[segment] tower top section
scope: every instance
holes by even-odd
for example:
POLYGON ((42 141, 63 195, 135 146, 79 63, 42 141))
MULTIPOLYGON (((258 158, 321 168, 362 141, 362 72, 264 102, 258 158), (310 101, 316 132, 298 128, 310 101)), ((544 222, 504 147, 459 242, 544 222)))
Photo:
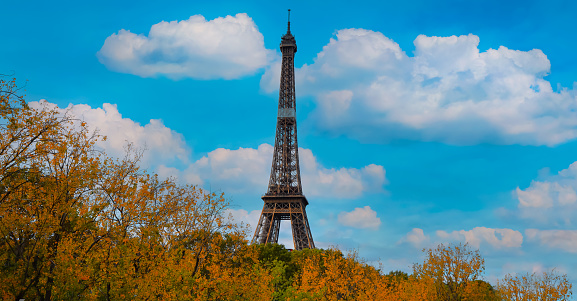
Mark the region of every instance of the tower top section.
POLYGON ((290 9, 288 9, 288 21, 287 32, 290 33, 290 9))
POLYGON ((294 48, 294 52, 293 53, 297 51, 296 40, 292 34, 290 30, 290 9, 288 9, 288 23, 287 30, 286 34, 282 36, 282 38, 280 46, 281 52, 283 52, 284 54, 283 48, 294 48))

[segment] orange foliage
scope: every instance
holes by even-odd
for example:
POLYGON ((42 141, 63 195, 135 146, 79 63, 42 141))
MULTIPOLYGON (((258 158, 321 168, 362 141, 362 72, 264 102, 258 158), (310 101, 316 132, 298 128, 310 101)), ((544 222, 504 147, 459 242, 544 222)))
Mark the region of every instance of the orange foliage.
MULTIPOLYGON (((32 110, 19 95, 14 81, 6 82, 0 79, 0 263, 0 298, 7 300, 325 300, 498 300, 497 292, 481 278, 484 268, 484 259, 467 245, 440 246, 426 250, 426 261, 415 265, 411 276, 401 272, 385 275, 359 258, 356 252, 345 254, 336 249, 295 251, 290 253, 281 246, 248 246, 244 231, 226 222, 222 212, 229 205, 222 195, 209 194, 193 186, 179 186, 172 179, 162 180, 141 170, 138 165, 140 154, 129 145, 124 159, 111 159, 95 148, 95 143, 102 138, 88 131, 86 124, 49 109, 32 110)), ((571 294, 571 287, 565 276, 547 273, 543 275, 508 276, 498 284, 504 300, 566 300, 571 294)))
POLYGON ((424 264, 415 264, 413 268, 413 273, 418 279, 432 283, 435 288, 437 298, 444 300, 462 300, 472 293, 473 283, 479 280, 484 270, 484 260, 481 256, 478 251, 472 251, 467 244, 452 245, 445 247, 442 243, 434 249, 427 249, 423 251, 427 254, 424 264))
POLYGON ((111 159, 93 146, 100 137, 88 131, 85 123, 58 114, 50 109, 34 110, 28 107, 22 97, 17 96, 15 83, 0 81, 0 117, 5 123, 0 126, 0 263, 0 295, 5 299, 48 300, 96 299, 125 299, 202 300, 218 298, 231 299, 266 299, 271 292, 268 288, 270 273, 259 265, 256 255, 250 253, 242 232, 226 222, 222 214, 228 204, 222 195, 208 194, 192 186, 179 186, 172 179, 161 181, 157 176, 141 171, 138 166, 139 154, 129 146, 125 158, 118 160, 111 159))
POLYGON ((516 276, 510 275, 505 276, 497 285, 503 299, 507 301, 531 301, 535 300, 544 301, 561 301, 570 300, 572 293, 572 284, 568 282, 566 275, 561 275, 553 271, 540 274, 536 273, 531 274, 517 275, 516 276))

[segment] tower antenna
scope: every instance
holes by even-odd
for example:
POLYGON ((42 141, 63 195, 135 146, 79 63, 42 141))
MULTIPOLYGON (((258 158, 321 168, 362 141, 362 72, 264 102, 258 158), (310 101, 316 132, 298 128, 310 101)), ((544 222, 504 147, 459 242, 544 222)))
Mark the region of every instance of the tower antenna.
POLYGON ((288 9, 288 30, 286 31, 290 32, 290 13, 291 9, 288 9))

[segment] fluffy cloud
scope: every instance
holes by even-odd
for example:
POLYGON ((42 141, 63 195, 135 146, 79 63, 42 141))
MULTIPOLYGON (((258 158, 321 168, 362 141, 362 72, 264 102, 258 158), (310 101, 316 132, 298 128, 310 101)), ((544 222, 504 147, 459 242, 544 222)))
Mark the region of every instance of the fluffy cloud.
POLYGON ((562 170, 556 175, 550 176, 542 181, 532 181, 529 187, 525 189, 521 189, 517 187, 515 193, 518 200, 518 207, 521 217, 531 219, 543 223, 548 223, 556 225, 573 225, 577 211, 577 162, 573 162, 567 169, 562 170))
POLYGON ((463 230, 448 232, 441 230, 437 230, 435 233, 435 238, 431 239, 430 235, 426 235, 422 229, 418 228, 414 228, 401 239, 398 243, 408 243, 412 245, 416 248, 426 247, 431 241, 435 241, 435 243, 444 243, 453 241, 457 241, 469 243, 473 248, 481 248, 482 245, 489 245, 494 249, 517 248, 521 248, 523 241, 523 235, 518 231, 510 229, 500 229, 481 227, 476 227, 471 230, 463 230))
POLYGON ((60 108, 56 105, 43 100, 40 102, 30 102, 31 107, 39 109, 45 107, 59 111, 62 115, 66 114, 70 117, 85 121, 92 131, 96 131, 101 135, 107 137, 106 141, 99 141, 97 145, 105 150, 109 154, 118 157, 122 157, 125 153, 125 148, 129 142, 137 149, 145 149, 142 159, 143 166, 154 165, 160 163, 168 164, 175 161, 180 162, 187 163, 190 154, 190 150, 186 144, 182 135, 166 127, 160 119, 152 119, 144 126, 130 119, 122 117, 116 105, 105 103, 102 108, 93 108, 84 104, 70 105, 65 108, 60 108))
POLYGON ((338 216, 338 222, 343 225, 356 228, 367 228, 377 230, 381 224, 381 220, 377 216, 377 212, 373 210, 368 206, 361 208, 356 208, 350 212, 341 212, 338 216))
POLYGON ((577 230, 547 230, 527 229, 525 232, 526 236, 529 241, 536 241, 545 246, 551 248, 555 248, 563 250, 567 252, 577 253, 577 230))
POLYGON ((416 248, 421 248, 425 246, 430 243, 430 237, 429 235, 425 235, 423 230, 419 228, 413 228, 410 232, 405 235, 399 242, 400 243, 407 242, 414 246, 416 248))
POLYGON ((184 182, 192 184, 201 184, 213 190, 223 190, 230 193, 259 193, 264 194, 266 190, 272 157, 272 146, 265 144, 261 144, 257 149, 249 148, 240 148, 236 150, 232 150, 220 148, 210 152, 198 160, 189 165, 186 169, 182 170, 171 168, 162 167, 158 170, 161 175, 167 175, 175 176, 184 182))
MULTIPOLYGON (((577 104, 575 91, 564 89, 555 93, 548 81, 544 80, 550 69, 550 62, 541 50, 519 51, 501 47, 480 52, 478 48, 479 39, 476 35, 441 37, 418 36, 414 41, 415 49, 414 56, 410 57, 394 42, 379 32, 360 29, 345 29, 338 32, 316 57, 313 64, 304 66, 296 70, 297 92, 313 96, 317 105, 310 118, 320 129, 349 136, 363 141, 382 142, 394 139, 410 139, 442 142, 461 145, 482 143, 548 145, 555 145, 577 137, 577 104)), ((278 88, 278 62, 264 73, 260 86, 267 92, 278 88)))
POLYGON ((471 230, 465 231, 467 230, 454 231, 449 233, 441 230, 436 231, 436 236, 442 240, 451 240, 464 241, 476 248, 480 248, 481 244, 488 244, 497 249, 508 248, 520 248, 523 241, 523 235, 518 231, 510 229, 498 229, 482 227, 476 227, 471 230))
MULTIPOLYGON (((182 182, 187 184, 202 185, 207 189, 226 191, 228 193, 253 193, 262 194, 266 192, 274 147, 268 144, 262 144, 257 149, 249 148, 241 148, 234 150, 220 148, 210 152, 205 156, 194 162, 189 162, 190 149, 186 144, 182 135, 166 127, 161 120, 152 119, 144 126, 127 118, 123 118, 115 105, 104 104, 102 108, 92 108, 87 105, 81 104, 60 108, 56 105, 45 101, 30 103, 33 108, 47 107, 74 118, 85 121, 90 128, 107 137, 106 141, 99 141, 97 145, 111 155, 118 157, 124 156, 128 142, 138 149, 146 149, 141 160, 144 167, 153 167, 160 176, 175 176, 182 182), (181 166, 181 169, 170 166, 181 166)), ((365 193, 379 193, 384 191, 383 186, 387 183, 385 170, 381 165, 370 164, 360 169, 354 168, 325 168, 318 163, 311 150, 299 148, 301 172, 304 193, 309 196, 332 198, 351 199, 359 197, 365 193)))
POLYGON ((254 210, 250 212, 243 209, 226 209, 224 214, 229 217, 229 221, 238 224, 243 224, 249 226, 252 230, 256 229, 256 226, 260 217, 261 210, 254 210))
POLYGON ((176 79, 186 77, 202 79, 213 79, 217 78, 232 79, 251 74, 268 64, 273 52, 264 48, 264 38, 253 21, 247 14, 242 13, 234 16, 221 17, 208 21, 202 15, 195 15, 186 20, 181 21, 161 22, 152 26, 147 36, 133 33, 123 29, 107 38, 97 55, 99 61, 112 71, 134 74, 143 77, 150 77, 161 75, 176 79))
MULTIPOLYGON (((234 150, 220 148, 209 153, 205 156, 190 165, 184 170, 179 170, 174 168, 160 167, 158 172, 162 175, 172 175, 188 183, 209 185, 214 190, 222 189, 232 193, 266 193, 273 153, 273 146, 266 144, 261 144, 257 149, 247 148, 241 148, 234 150)), ((320 166, 311 151, 307 149, 299 148, 301 175, 303 183, 303 192, 308 196, 335 198, 356 198, 367 192, 383 192, 383 186, 386 182, 385 170, 382 166, 372 164, 360 169, 352 168, 343 168, 337 169, 320 166)))

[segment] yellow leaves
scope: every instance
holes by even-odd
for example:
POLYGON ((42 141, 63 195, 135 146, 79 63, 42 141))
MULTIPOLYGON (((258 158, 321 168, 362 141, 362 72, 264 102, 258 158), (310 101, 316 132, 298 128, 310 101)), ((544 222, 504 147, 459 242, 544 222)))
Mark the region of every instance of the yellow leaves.
POLYGON ((506 275, 503 279, 498 282, 498 286, 502 299, 508 301, 559 301, 570 300, 572 293, 572 285, 568 280, 566 275, 561 275, 554 271, 540 273, 513 275, 506 275))
POLYGON ((423 251, 427 254, 424 264, 415 264, 413 267, 413 274, 420 279, 431 279, 435 284, 437 295, 440 298, 448 300, 461 300, 465 295, 465 289, 470 283, 479 279, 484 270, 484 260, 481 256, 478 250, 473 251, 468 244, 451 245, 447 246, 441 244, 434 249, 427 249, 423 251))
POLYGON ((335 249, 327 250, 307 250, 299 251, 292 260, 298 265, 300 273, 297 274, 291 289, 287 292, 289 300, 296 300, 304 297, 322 300, 370 300, 376 296, 382 295, 383 291, 375 288, 382 286, 383 280, 382 276, 373 268, 361 262, 355 253, 344 255, 339 251, 335 249))
MULTIPOLYGON (((271 300, 272 288, 270 285, 272 278, 268 270, 263 267, 258 261, 253 249, 248 247, 245 240, 238 241, 234 238, 228 237, 223 237, 219 235, 213 238, 211 244, 212 252, 206 253, 203 262, 203 266, 200 273, 195 276, 189 284, 194 288, 193 299, 210 300, 271 300), (223 248, 230 244, 239 245, 235 250, 223 248)), ((194 252, 189 254, 194 256, 194 252)))
MULTIPOLYGON (((208 194, 191 186, 182 187, 170 180, 163 181, 140 170, 137 163, 142 154, 128 145, 126 158, 115 160, 93 149, 98 136, 88 132, 86 123, 58 116, 55 111, 29 109, 23 100, 10 93, 16 88, 0 80, 0 114, 9 124, 5 126, 0 125, 0 171, 1 175, 0 204, 0 260, 4 263, 0 268, 0 295, 15 299, 43 299, 48 296, 55 299, 115 299, 123 298, 176 300, 183 287, 191 287, 211 267, 220 267, 219 262, 230 262, 228 272, 218 271, 224 287, 239 284, 237 275, 244 275, 243 286, 237 286, 237 292, 248 288, 256 275, 268 280, 266 270, 253 266, 256 262, 250 261, 244 265, 235 262, 238 251, 245 242, 235 232, 235 228, 223 222, 222 213, 228 202, 220 195, 208 194), (234 242, 223 240, 222 235, 229 235, 234 242), (235 246, 229 249, 222 244, 235 246)), ((229 289, 229 296, 235 294, 229 289)))
MULTIPOLYGON (((94 149, 97 139, 107 139, 88 132, 86 123, 58 116, 54 110, 31 110, 22 98, 13 93, 17 90, 14 80, 7 82, 0 78, 0 118, 9 123, 0 127, 0 296, 4 299, 107 300, 127 299, 138 300, 343 300, 494 300, 495 292, 489 284, 479 280, 484 269, 484 261, 477 251, 471 251, 467 245, 449 246, 426 250, 427 261, 414 267, 414 275, 401 277, 384 275, 361 260, 356 253, 343 254, 340 250, 307 250, 276 254, 268 262, 261 246, 248 246, 243 230, 225 220, 223 213, 229 204, 223 194, 207 193, 193 186, 180 186, 170 179, 162 181, 140 169, 138 165, 142 152, 128 145, 126 157, 115 160, 94 149)), ((498 286, 507 300, 565 300, 572 292, 566 276, 546 275, 507 276, 498 286)))

